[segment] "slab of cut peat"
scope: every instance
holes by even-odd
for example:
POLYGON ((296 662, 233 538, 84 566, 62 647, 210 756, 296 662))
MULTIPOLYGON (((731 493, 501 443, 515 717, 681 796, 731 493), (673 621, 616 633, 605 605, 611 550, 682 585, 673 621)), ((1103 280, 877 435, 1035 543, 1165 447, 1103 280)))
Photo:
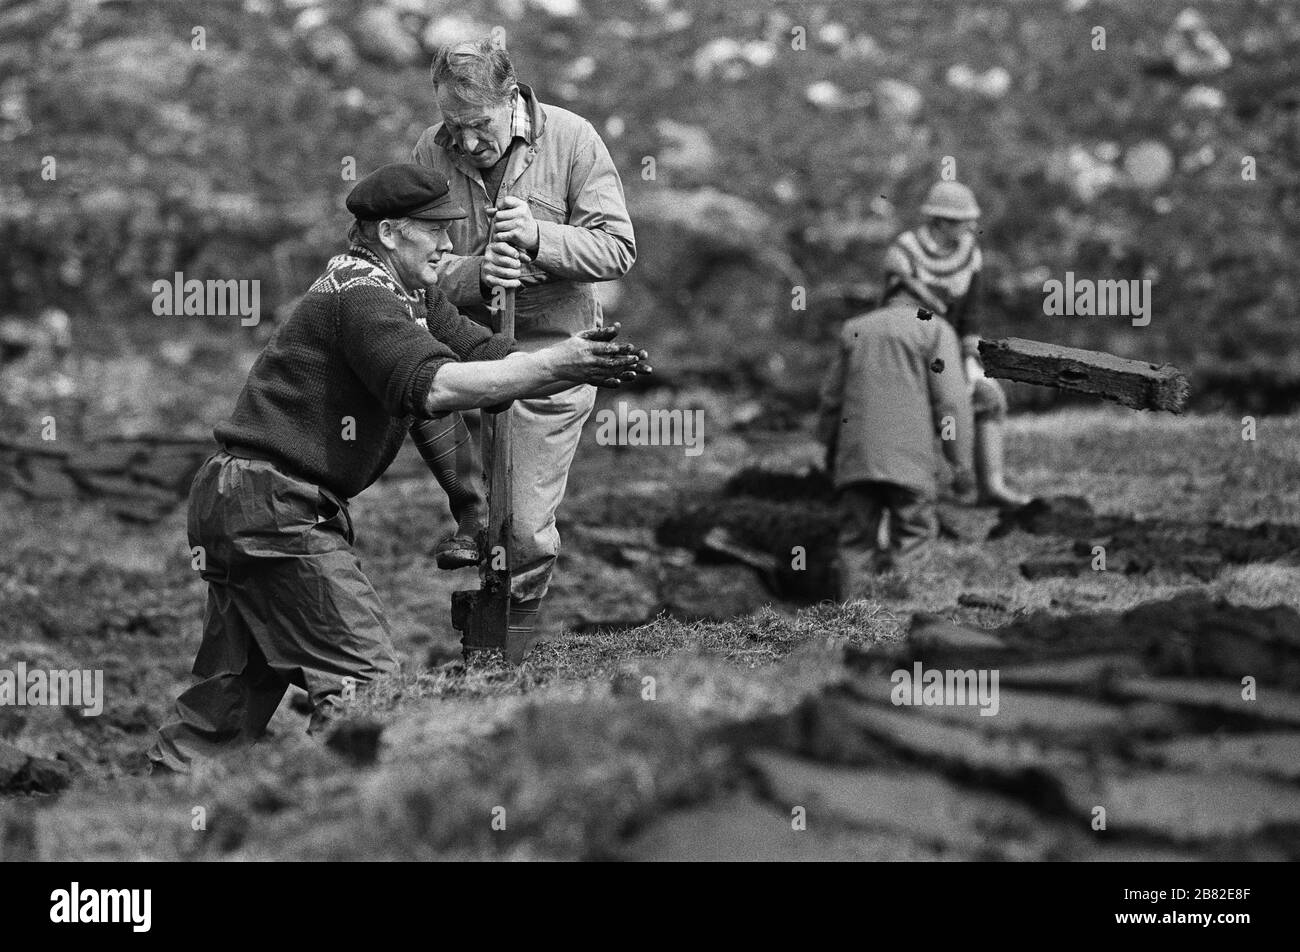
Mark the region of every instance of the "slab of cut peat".
POLYGON ((1098 396, 1130 408, 1159 410, 1180 413, 1185 407, 1190 390, 1186 377, 1178 368, 1168 364, 1159 365, 1115 356, 1107 353, 1018 338, 979 341, 979 351, 987 376, 1098 396))

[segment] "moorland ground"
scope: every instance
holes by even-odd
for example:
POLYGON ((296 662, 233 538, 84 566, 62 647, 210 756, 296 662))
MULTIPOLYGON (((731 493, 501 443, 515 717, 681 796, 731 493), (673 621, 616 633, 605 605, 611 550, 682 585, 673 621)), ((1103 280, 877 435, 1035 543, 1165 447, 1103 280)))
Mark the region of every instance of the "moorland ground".
MULTIPOLYGON (((450 523, 429 477, 407 458, 356 500, 353 512, 362 559, 389 611, 404 675, 357 703, 355 720, 381 732, 377 763, 352 760, 307 738, 301 707, 286 699, 262 743, 184 778, 139 777, 140 752, 187 678, 202 623, 203 587, 189 567, 182 507, 155 527, 123 527, 92 505, 37 507, 7 497, 0 579, 0 663, 105 669, 107 705, 98 719, 37 708, 6 712, 5 739, 32 754, 66 756, 78 765, 72 786, 56 798, 8 798, 1 803, 9 845, 45 859, 582 857, 621 855, 638 830, 663 813, 725 797, 736 776, 710 738, 729 724, 784 710, 841 675, 843 648, 898 640, 916 610, 995 627, 1037 608, 1054 613, 1122 609, 1197 587, 1242 605, 1300 604, 1300 568, 1291 563, 1229 566, 1210 582, 1160 570, 1141 575, 1091 571, 1077 578, 1024 579, 1018 565, 1029 555, 1060 550, 1069 540, 1015 533, 989 543, 978 539, 991 514, 968 511, 969 538, 940 540, 932 568, 906 586, 883 585, 875 598, 802 607, 774 598, 743 618, 685 621, 665 613, 641 625, 582 625, 537 648, 524 666, 512 669, 491 656, 460 664, 447 616, 451 590, 474 585, 473 572, 438 573, 426 552, 450 523), (959 607, 961 593, 1001 594, 1002 606, 959 607), (492 830, 493 809, 507 808, 507 829, 492 830), (196 806, 205 809, 206 830, 191 829, 196 806), (655 678, 655 700, 643 700, 645 677, 655 678)), ((1011 468, 1030 493, 1083 495, 1100 511, 1191 521, 1300 523, 1300 417, 1264 418, 1253 441, 1244 441, 1239 417, 1177 417, 1102 408, 1014 418, 1009 429, 1011 468)), ((589 603, 644 597, 636 582, 678 561, 682 578, 719 571, 636 535, 680 500, 704 493, 745 464, 795 470, 815 459, 817 446, 800 434, 716 434, 694 459, 677 447, 583 447, 563 514, 568 541, 553 601, 561 618, 582 618, 589 603), (625 528, 639 558, 615 565, 583 533, 625 528)))

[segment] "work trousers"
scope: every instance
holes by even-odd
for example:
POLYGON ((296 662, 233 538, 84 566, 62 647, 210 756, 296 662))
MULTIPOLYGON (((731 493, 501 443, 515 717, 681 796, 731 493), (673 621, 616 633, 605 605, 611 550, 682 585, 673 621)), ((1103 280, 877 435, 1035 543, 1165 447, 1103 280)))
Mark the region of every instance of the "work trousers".
POLYGON ((891 569, 912 572, 923 567, 928 559, 931 542, 938 532, 934 495, 884 481, 859 481, 842 486, 839 495, 841 522, 838 538, 839 585, 841 601, 864 597, 870 590, 873 576, 891 569), (882 519, 888 514, 888 543, 882 548, 879 538, 882 519))
MULTIPOLYGON (((515 400, 512 406, 513 525, 509 558, 511 569, 511 595, 517 602, 545 597, 562 542, 556 526, 557 512, 566 491, 569 469, 575 456, 583 426, 594 407, 596 388, 580 384, 547 398, 515 400)), ((491 441, 496 416, 485 412, 482 416, 482 456, 486 474, 491 468, 491 441)))
POLYGON ((313 711, 308 733, 318 733, 340 712, 361 684, 398 670, 388 623, 377 595, 352 548, 354 534, 346 504, 335 495, 264 460, 240 458, 222 450, 202 465, 191 487, 188 517, 189 542, 208 588, 202 639, 192 671, 200 680, 177 698, 173 720, 162 727, 148 757, 176 771, 186 772, 193 760, 250 743, 260 737, 291 683, 306 690, 313 711))

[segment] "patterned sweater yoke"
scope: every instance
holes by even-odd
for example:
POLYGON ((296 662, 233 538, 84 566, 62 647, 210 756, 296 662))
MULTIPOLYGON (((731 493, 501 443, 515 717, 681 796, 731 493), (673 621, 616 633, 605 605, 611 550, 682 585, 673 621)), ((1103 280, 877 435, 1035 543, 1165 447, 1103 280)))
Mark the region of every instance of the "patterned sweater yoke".
POLYGON ((276 331, 254 364, 230 418, 213 430, 218 441, 259 450, 283 462, 286 468, 344 498, 354 496, 379 477, 395 457, 412 417, 426 417, 425 398, 440 367, 449 361, 501 359, 515 346, 511 339, 495 334, 460 314, 437 288, 408 293, 382 260, 363 247, 355 246, 331 259, 292 314, 276 331))

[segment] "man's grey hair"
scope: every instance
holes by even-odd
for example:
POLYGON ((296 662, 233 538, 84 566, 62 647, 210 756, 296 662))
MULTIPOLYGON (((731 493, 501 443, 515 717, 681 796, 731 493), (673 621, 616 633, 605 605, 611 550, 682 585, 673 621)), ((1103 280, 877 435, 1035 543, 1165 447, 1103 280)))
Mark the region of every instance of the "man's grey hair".
POLYGON ((458 99, 478 106, 496 106, 506 101, 517 82, 514 68, 507 51, 490 36, 478 40, 464 41, 439 48, 435 53, 431 66, 431 75, 435 90, 446 88, 458 99))
MULTIPOLYGON (((350 243, 363 245, 372 249, 378 249, 381 245, 379 238, 379 230, 380 220, 367 220, 355 219, 348 231, 348 239, 350 243)), ((390 219, 395 231, 407 238, 412 238, 411 232, 415 227, 409 218, 390 219)))

